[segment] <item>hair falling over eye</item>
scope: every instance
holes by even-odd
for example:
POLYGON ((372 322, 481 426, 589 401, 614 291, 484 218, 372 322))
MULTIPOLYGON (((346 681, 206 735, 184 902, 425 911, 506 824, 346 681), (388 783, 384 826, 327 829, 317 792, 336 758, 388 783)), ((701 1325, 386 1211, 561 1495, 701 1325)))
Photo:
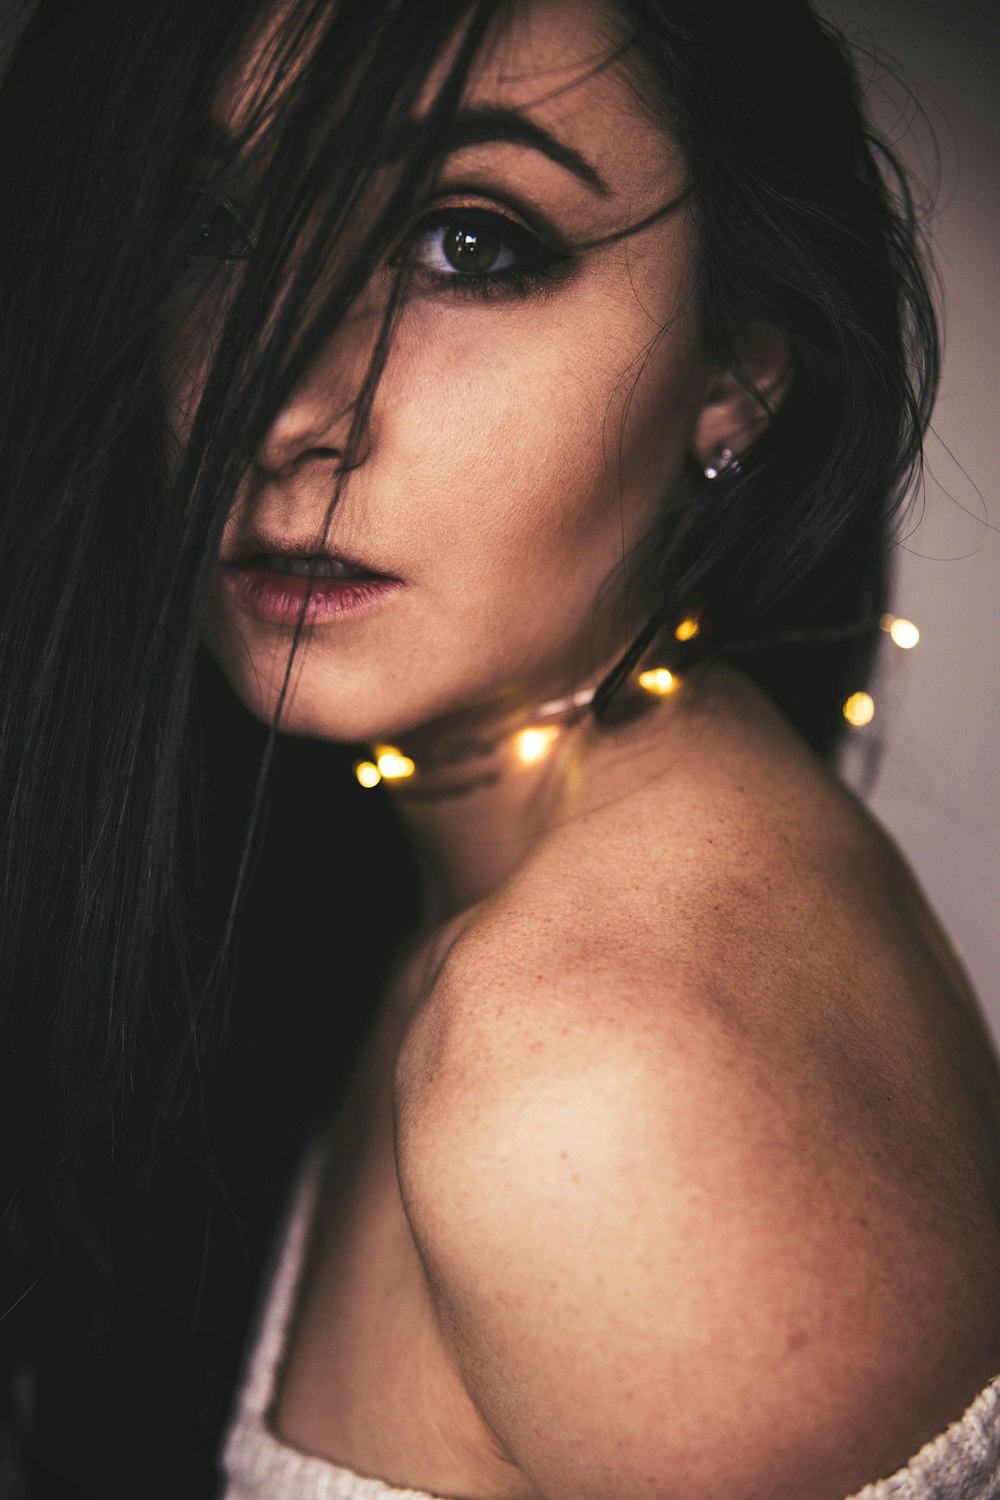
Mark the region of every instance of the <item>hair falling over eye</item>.
MULTIPOLYGON (((4 81, 0 120, 25 146, 5 162, 4 278, 19 289, 4 320, 10 379, 1 435, 18 491, 0 517, 9 574, 5 722, 20 726, 3 763, 14 818, 8 859, 26 898, 6 929, 15 950, 43 910, 71 920, 80 973, 113 973, 106 1033, 121 1040, 107 1082, 124 1067, 152 931, 171 908, 169 869, 190 723, 200 612, 230 503, 246 463, 270 420, 380 268, 395 287, 356 416, 362 426, 402 297, 487 301, 502 318, 571 282, 582 254, 520 208, 437 191, 452 122, 501 0, 375 0, 361 7, 294 0, 276 12, 264 3, 106 5, 99 16, 43 0, 24 31, 4 81), (182 455, 169 451, 154 352, 170 346, 181 318, 209 330, 206 298, 219 300, 202 356, 210 366, 182 455), (55 844, 71 852, 60 897, 49 900, 36 850, 55 844), (128 889, 127 938, 109 893, 128 889), (87 915, 68 896, 75 887, 92 892, 87 915), (256 60, 241 93, 233 87, 248 56, 256 60), (42 809, 43 786, 64 790, 42 809), (92 713, 107 730, 88 738, 92 713)), ((820 750, 836 742, 844 693, 863 680, 883 603, 886 541, 894 512, 914 473, 937 374, 936 327, 905 179, 886 145, 874 145, 843 44, 800 0, 783 0, 762 16, 727 1, 618 0, 610 49, 628 66, 644 106, 661 114, 689 165, 699 244, 701 318, 709 342, 738 363, 739 323, 752 316, 787 330, 796 369, 791 392, 768 431, 741 460, 742 470, 695 498, 679 546, 653 543, 645 565, 658 576, 664 617, 697 594, 722 640, 873 619, 872 630, 847 643, 743 659, 820 750)))

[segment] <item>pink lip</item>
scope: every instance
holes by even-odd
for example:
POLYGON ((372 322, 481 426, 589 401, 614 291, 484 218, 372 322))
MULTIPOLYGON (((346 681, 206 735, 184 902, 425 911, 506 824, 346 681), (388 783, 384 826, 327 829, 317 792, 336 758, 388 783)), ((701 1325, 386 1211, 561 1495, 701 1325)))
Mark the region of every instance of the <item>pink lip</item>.
POLYGON ((305 624, 319 624, 348 617, 355 618, 374 611, 404 584, 398 579, 367 573, 347 578, 316 577, 312 579, 273 571, 261 565, 231 563, 222 567, 221 572, 237 606, 261 620, 295 627, 303 613, 303 602, 308 594, 304 617, 305 624))

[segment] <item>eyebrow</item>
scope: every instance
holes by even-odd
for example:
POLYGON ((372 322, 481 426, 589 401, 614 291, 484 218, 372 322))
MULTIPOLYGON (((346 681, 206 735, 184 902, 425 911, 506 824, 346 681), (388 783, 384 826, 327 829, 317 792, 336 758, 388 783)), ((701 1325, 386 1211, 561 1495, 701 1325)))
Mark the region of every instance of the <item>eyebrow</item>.
POLYGON ((610 187, 594 166, 574 148, 561 141, 545 128, 515 109, 495 107, 466 109, 458 111, 446 127, 444 146, 448 152, 488 143, 503 142, 526 146, 539 152, 569 171, 594 191, 605 197, 613 196, 610 187))
MULTIPOLYGON (((574 148, 560 140, 544 127, 517 110, 507 107, 483 107, 460 110, 446 124, 441 147, 449 155, 462 149, 498 142, 524 146, 537 151, 573 174, 593 191, 604 197, 613 197, 612 189, 593 164, 574 148)), ((205 122, 197 154, 220 163, 233 161, 237 154, 237 142, 227 129, 214 117, 205 122)), ((391 160, 405 155, 407 147, 427 124, 423 121, 405 123, 398 132, 388 155, 391 160)))

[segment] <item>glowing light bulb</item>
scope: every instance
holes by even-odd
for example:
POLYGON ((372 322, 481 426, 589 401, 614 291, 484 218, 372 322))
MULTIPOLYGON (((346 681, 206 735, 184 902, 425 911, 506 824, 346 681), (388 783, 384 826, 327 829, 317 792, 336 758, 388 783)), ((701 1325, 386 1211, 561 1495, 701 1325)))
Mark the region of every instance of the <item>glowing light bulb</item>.
POLYGON ((859 691, 850 695, 844 703, 842 710, 844 718, 854 727, 863 727, 872 721, 875 711, 875 704, 873 698, 867 692, 859 691))
POLYGON ((894 643, 903 649, 911 649, 919 643, 921 633, 915 623, 907 619, 886 612, 879 619, 880 628, 889 635, 894 643))
POLYGON ((514 746, 515 755, 524 764, 532 764, 543 758, 548 752, 560 732, 557 726, 546 726, 525 729, 519 732, 515 739, 514 746))
POLYGON ((698 621, 691 616, 681 621, 677 626, 674 633, 677 640, 681 642, 686 642, 698 636, 700 632, 700 626, 698 621))
POLYGON ((895 617, 887 630, 894 644, 903 649, 911 649, 917 645, 920 639, 920 632, 916 624, 907 619, 895 617))
POLYGON ((639 685, 648 692, 662 696, 674 691, 679 682, 667 668, 654 668, 641 673, 638 679, 639 685))
POLYGON ((376 766, 382 777, 388 780, 405 778, 414 774, 415 768, 414 762, 395 747, 386 745, 377 747, 376 766))
POLYGON ((382 777, 377 765, 369 761, 360 761, 355 763, 353 769, 357 780, 362 787, 369 788, 373 787, 381 781, 382 777))

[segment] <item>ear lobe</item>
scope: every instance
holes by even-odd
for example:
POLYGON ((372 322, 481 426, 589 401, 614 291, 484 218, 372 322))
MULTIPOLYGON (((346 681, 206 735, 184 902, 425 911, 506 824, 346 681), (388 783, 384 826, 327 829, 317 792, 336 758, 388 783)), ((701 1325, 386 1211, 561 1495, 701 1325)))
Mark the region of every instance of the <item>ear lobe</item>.
POLYGON ((769 325, 751 325, 741 341, 738 371, 720 365, 709 379, 707 393, 695 426, 692 443, 692 455, 703 470, 722 447, 729 447, 737 458, 767 429, 786 394, 792 380, 793 364, 787 336, 769 325))

